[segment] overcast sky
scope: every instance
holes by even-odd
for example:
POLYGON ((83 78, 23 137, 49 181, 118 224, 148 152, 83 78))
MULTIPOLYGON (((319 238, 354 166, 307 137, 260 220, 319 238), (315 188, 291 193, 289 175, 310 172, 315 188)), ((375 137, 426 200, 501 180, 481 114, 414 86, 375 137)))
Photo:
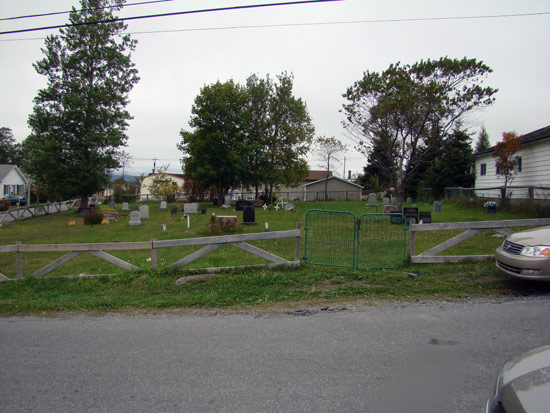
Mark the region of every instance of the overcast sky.
MULTIPOLYGON (((129 21, 128 30, 139 42, 133 57, 141 79, 131 93, 129 109, 134 118, 128 131, 128 152, 135 158, 125 171, 137 175, 151 172, 155 157, 157 167, 166 165, 172 173, 181 173, 180 154, 176 147, 181 128, 189 129, 192 103, 204 85, 231 79, 243 84, 250 74, 275 76, 284 71, 294 74, 294 94, 306 102, 318 136, 335 136, 348 145, 345 169, 357 174, 365 164, 365 158, 353 149, 354 144, 346 135, 341 124, 342 93, 367 71, 383 71, 392 63, 410 64, 423 59, 476 57, 494 70, 485 83, 499 89, 494 106, 476 114, 470 120, 472 132, 476 138, 482 124, 487 128, 492 145, 501 139, 502 131, 515 131, 522 134, 550 125, 550 2, 546 0, 345 0, 336 2, 205 13, 129 21), (479 17, 471 20, 457 17, 479 17)), ((10 127, 19 143, 30 133, 26 122, 38 89, 45 86, 45 79, 34 71, 32 64, 41 59, 44 37, 54 30, 0 36, 0 127, 10 127)), ((273 2, 275 0, 172 0, 153 4, 126 7, 118 16, 125 17, 273 2)), ((72 6, 80 8, 80 0, 0 0, 0 18, 70 10, 72 6)), ((53 16, 0 22, 0 31, 67 23, 68 14, 53 16)), ((321 169, 319 160, 309 157, 310 169, 321 169)), ((339 176, 344 172, 343 161, 334 170, 339 176)), ((132 3, 144 0, 127 0, 132 3)))

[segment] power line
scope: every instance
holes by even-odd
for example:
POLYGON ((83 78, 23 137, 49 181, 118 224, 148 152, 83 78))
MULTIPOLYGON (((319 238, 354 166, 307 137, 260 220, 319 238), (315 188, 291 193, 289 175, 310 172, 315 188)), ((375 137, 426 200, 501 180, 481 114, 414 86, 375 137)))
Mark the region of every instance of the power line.
MULTIPOLYGON (((53 12, 47 13, 18 16, 14 17, 0 18, 0 21, 5 21, 23 19, 39 17, 44 17, 65 14, 71 13, 73 11, 63 11, 59 12, 53 12)), ((153 0, 149 1, 145 1, 136 3, 130 3, 122 5, 122 7, 125 7, 139 5, 143 5, 157 3, 172 1, 175 0, 153 0)), ((97 8, 80 9, 79 12, 87 10, 98 10, 109 9, 118 7, 120 6, 108 6, 97 8)))
MULTIPOLYGON (((154 34, 205 31, 228 30, 245 29, 295 27, 332 25, 355 24, 397 23, 410 22, 439 21, 460 20, 488 19, 529 17, 550 15, 550 12, 541 12, 495 15, 461 16, 439 17, 415 18, 393 19, 364 20, 346 21, 316 22, 261 25, 229 26, 200 28, 181 29, 144 31, 136 32, 129 32, 130 35, 154 34)), ((44 40, 43 36, 36 38, 0 39, 0 42, 15 41, 44 40)))
POLYGON ((186 11, 174 12, 141 16, 137 16, 122 18, 116 18, 90 22, 85 22, 73 24, 68 24, 22 29, 0 32, 0 35, 20 33, 46 30, 63 28, 68 27, 82 26, 126 21, 162 17, 213 12, 239 10, 280 6, 284 6, 306 4, 320 3, 342 1, 344 0, 301 0, 299 1, 272 3, 264 4, 246 5, 206 9, 186 11))

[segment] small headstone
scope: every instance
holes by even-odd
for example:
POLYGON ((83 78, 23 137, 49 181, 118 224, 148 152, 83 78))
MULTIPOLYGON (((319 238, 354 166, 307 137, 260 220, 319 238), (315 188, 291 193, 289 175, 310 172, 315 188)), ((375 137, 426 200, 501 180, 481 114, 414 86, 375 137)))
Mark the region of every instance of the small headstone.
POLYGON ((217 218, 222 224, 226 224, 230 223, 236 225, 238 224, 238 221, 237 216, 218 216, 217 218))
POLYGON ((375 193, 370 193, 368 196, 367 206, 378 206, 378 203, 377 198, 375 193))
POLYGON ((171 216, 173 216, 177 214, 178 208, 176 207, 172 208, 171 209, 171 216))
POLYGON ((140 212, 136 211, 131 211, 130 216, 130 220, 129 224, 130 226, 134 226, 141 225, 140 212))
POLYGON ((407 204, 412 204, 413 202, 412 198, 410 197, 408 197, 406 201, 407 204))
POLYGON ((252 206, 252 201, 246 200, 239 200, 237 201, 236 202, 236 211, 244 211, 244 208, 248 206, 252 206))
POLYGON ((116 203, 114 201, 110 201, 109 204, 109 208, 112 209, 116 209, 116 203))
POLYGON ((433 211, 436 212, 441 212, 443 208, 443 205, 441 201, 434 201, 433 207, 433 211))
POLYGON ((224 203, 225 206, 231 206, 231 197, 229 196, 225 196, 224 203))
POLYGON ((291 203, 287 203, 285 206, 285 211, 294 211, 295 207, 295 205, 291 203))
POLYGON ((255 208, 252 206, 245 206, 243 210, 243 222, 241 222, 245 225, 252 225, 256 224, 255 219, 255 208))
POLYGON ((141 221, 142 220, 148 220, 149 218, 149 206, 147 205, 142 205, 139 211, 141 221))
POLYGON ((411 220, 414 219, 414 222, 417 223, 419 222, 418 217, 418 208, 406 207, 404 208, 403 209, 403 214, 405 217, 407 225, 409 225, 411 220))
POLYGON ((384 205, 383 209, 383 213, 392 213, 399 212, 399 208, 397 206, 393 205, 384 205))
POLYGON ((136 205, 131 205, 130 208, 131 211, 138 211, 138 206, 136 205))
POLYGON ((111 221, 117 221, 118 219, 118 214, 117 212, 107 211, 102 211, 101 213, 104 219, 111 221))
POLYGON ((421 222, 424 224, 432 223, 431 222, 431 212, 427 212, 421 211, 423 212, 419 212, 419 222, 421 222))
POLYGON ((198 214, 198 208, 200 206, 196 203, 185 203, 184 206, 184 214, 198 214))
POLYGON ((383 205, 385 206, 390 204, 390 199, 388 197, 384 197, 383 200, 383 205))
POLYGON ((129 210, 129 206, 127 202, 123 202, 122 205, 122 211, 126 211, 129 210))
POLYGON ((167 210, 167 202, 165 201, 161 201, 160 206, 160 210, 167 210))

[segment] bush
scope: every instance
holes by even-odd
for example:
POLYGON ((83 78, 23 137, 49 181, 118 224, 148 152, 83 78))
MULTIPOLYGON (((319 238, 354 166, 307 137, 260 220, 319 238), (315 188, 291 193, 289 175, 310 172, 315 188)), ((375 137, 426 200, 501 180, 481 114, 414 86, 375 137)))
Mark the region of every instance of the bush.
POLYGON ((100 225, 103 219, 103 215, 99 212, 93 211, 89 211, 84 217, 84 224, 93 226, 94 225, 100 225))
POLYGON ((208 225, 199 231, 207 235, 219 235, 240 233, 243 232, 243 227, 239 223, 231 222, 227 222, 223 223, 219 218, 212 214, 208 225))

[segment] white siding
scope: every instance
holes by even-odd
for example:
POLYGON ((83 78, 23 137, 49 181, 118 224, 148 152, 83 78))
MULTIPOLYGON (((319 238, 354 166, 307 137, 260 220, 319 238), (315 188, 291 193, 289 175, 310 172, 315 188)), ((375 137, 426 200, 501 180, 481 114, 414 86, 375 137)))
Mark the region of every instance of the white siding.
MULTIPOLYGON (((516 155, 522 158, 522 170, 514 176, 511 186, 518 187, 526 187, 533 186, 550 187, 550 139, 545 139, 540 141, 530 143, 523 145, 516 155)), ((489 188, 500 187, 504 185, 504 177, 496 175, 496 167, 495 158, 492 157, 492 153, 477 156, 475 162, 476 182, 475 180, 476 195, 482 197, 499 198, 499 190, 483 190, 483 188, 489 188), (486 175, 481 176, 481 164, 486 164, 486 175)), ((512 190, 512 198, 528 198, 528 192, 527 188, 517 188, 512 190)), ((548 199, 550 195, 547 190, 535 190, 535 199, 548 199)))
POLYGON ((21 195, 25 196, 25 181, 23 177, 19 174, 16 168, 14 168, 6 175, 0 184, 0 193, 2 197, 6 195, 12 194, 21 195))

